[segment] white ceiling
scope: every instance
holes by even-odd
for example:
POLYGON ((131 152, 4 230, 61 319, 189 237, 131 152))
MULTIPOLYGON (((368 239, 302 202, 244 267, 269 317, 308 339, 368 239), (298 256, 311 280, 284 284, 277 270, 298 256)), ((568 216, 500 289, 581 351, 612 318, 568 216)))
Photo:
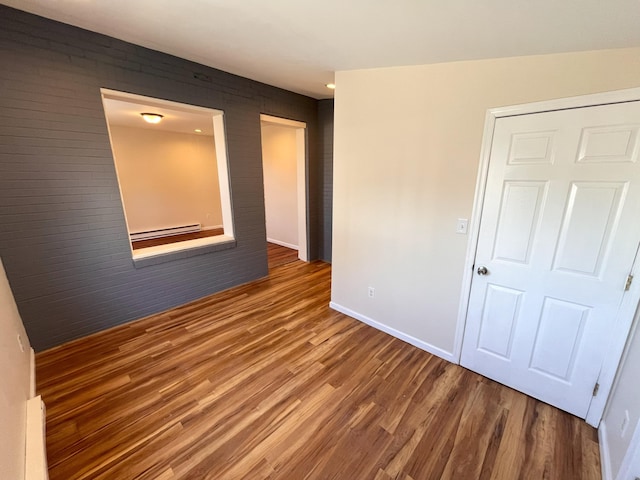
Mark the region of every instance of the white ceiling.
POLYGON ((109 125, 116 125, 160 131, 165 131, 188 134, 213 136, 213 126, 212 113, 208 114, 198 110, 190 110, 188 105, 178 109, 163 105, 159 102, 144 101, 137 101, 129 99, 103 98, 103 104, 109 125), (141 113, 156 113, 164 116, 159 124, 150 124, 142 118, 141 113), (196 128, 202 132, 195 132, 196 128))
POLYGON ((327 0, 314 2, 301 0, 71 0, 0 0, 7 5, 201 63, 236 74, 317 98, 332 97, 324 85, 332 81, 334 71, 391 66, 425 64, 451 61, 640 46, 640 0, 327 0))

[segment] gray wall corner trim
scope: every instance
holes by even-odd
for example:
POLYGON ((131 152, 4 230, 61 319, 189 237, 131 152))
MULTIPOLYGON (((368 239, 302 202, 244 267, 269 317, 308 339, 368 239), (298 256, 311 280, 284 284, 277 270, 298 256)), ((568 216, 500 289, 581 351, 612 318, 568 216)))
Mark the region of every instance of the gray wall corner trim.
POLYGON ((318 194, 320 204, 318 210, 320 218, 320 234, 318 239, 320 243, 319 254, 321 259, 326 262, 331 262, 332 250, 332 215, 333 185, 333 143, 334 121, 334 99, 326 99, 318 101, 318 125, 319 133, 318 137, 319 141, 318 154, 320 160, 317 164, 319 169, 318 174, 320 190, 318 194))

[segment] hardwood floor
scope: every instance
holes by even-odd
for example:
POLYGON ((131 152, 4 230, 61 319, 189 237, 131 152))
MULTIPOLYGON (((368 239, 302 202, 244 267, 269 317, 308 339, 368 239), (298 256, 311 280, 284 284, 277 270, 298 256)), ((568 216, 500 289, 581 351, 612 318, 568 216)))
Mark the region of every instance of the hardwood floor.
POLYGON ((290 263, 298 260, 298 251, 272 243, 268 242, 267 244, 268 254, 268 267, 270 270, 276 267, 290 263))
POLYGON ((37 363, 38 389, 47 405, 47 442, 51 479, 254 479, 435 480, 514 479, 600 480, 597 435, 585 422, 427 353, 328 308, 331 266, 321 263, 304 264, 298 261, 274 268, 268 278, 38 354, 37 363))
POLYGON ((133 241, 131 242, 133 250, 155 246, 164 245, 189 240, 221 235, 224 233, 224 229, 220 228, 215 228, 217 229, 205 230, 196 232, 173 235, 150 239, 133 241))

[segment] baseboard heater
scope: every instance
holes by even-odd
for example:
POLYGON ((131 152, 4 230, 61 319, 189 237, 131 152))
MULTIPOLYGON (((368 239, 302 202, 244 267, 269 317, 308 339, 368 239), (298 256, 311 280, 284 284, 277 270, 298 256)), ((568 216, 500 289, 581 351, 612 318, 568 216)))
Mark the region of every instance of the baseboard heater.
POLYGON ((197 232, 201 231, 201 224, 197 223, 197 224, 182 225, 171 227, 161 229, 130 233, 130 237, 131 241, 143 240, 163 237, 180 234, 197 232))
POLYGON ((26 440, 25 463, 25 480, 49 480, 47 465, 46 446, 46 421, 45 406, 40 395, 29 399, 26 403, 26 440))

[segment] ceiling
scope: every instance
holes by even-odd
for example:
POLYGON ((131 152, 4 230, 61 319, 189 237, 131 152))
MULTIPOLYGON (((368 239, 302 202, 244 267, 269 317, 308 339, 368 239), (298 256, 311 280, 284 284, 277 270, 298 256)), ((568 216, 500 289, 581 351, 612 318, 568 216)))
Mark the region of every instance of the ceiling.
POLYGON ((640 46, 640 0, 325 0, 321 2, 294 0, 112 0, 0 0, 4 4, 276 86, 317 98, 327 98, 333 95, 324 85, 333 81, 334 71, 576 51, 640 46))
POLYGON ((213 126, 212 113, 207 114, 200 109, 191 111, 187 105, 182 108, 172 108, 159 102, 147 101, 137 101, 126 97, 118 98, 114 94, 102 99, 109 125, 115 125, 146 129, 204 136, 213 136, 213 126), (150 124, 141 117, 141 113, 155 113, 164 116, 159 124, 150 124), (196 128, 201 132, 195 132, 196 128))

